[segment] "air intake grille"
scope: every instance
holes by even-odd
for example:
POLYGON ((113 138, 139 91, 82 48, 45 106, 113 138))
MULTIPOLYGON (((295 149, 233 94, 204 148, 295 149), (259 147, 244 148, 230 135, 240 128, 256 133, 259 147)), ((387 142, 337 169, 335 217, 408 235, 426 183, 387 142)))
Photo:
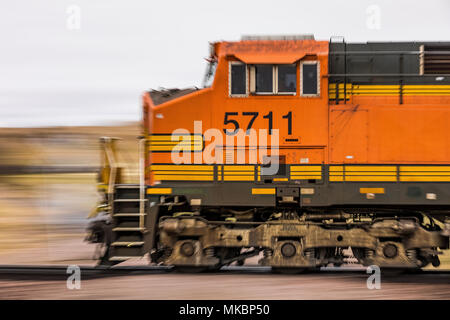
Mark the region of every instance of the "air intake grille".
POLYGON ((423 68, 424 74, 450 74, 450 46, 442 46, 438 45, 434 46, 428 46, 428 45, 424 47, 423 60, 424 61, 423 68))

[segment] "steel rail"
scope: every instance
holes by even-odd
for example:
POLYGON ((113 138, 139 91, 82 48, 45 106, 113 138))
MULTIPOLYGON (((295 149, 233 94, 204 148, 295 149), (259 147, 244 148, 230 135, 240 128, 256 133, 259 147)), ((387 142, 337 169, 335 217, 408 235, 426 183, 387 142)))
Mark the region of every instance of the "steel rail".
MULTIPOLYGON (((158 273, 166 273, 174 270, 174 268, 169 266, 115 266, 111 267, 95 266, 80 266, 81 277, 92 276, 136 275, 142 275, 158 273)), ((43 277, 62 276, 67 277, 73 272, 68 272, 70 265, 0 265, 0 277, 5 276, 45 276, 43 277)), ((263 266, 225 266, 215 273, 262 273, 271 274, 271 267, 263 266)), ((366 273, 367 268, 359 266, 353 267, 323 267, 319 269, 309 271, 308 273, 330 274, 366 273)), ((407 274, 430 275, 441 274, 450 275, 450 270, 412 270, 407 274)), ((391 271, 397 271, 395 268, 391 271)))

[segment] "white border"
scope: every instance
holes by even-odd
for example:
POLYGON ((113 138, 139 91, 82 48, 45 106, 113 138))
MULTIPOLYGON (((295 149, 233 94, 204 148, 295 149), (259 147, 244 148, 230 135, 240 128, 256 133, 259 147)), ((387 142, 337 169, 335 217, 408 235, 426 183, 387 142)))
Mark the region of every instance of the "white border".
POLYGON ((320 85, 320 62, 317 60, 313 60, 315 61, 301 61, 300 64, 300 96, 307 97, 320 97, 321 90, 320 85), (303 94, 303 65, 305 64, 316 64, 317 66, 317 94, 303 94))
POLYGON ((248 65, 245 64, 245 63, 237 61, 229 61, 228 80, 228 85, 229 97, 234 97, 232 98, 239 97, 248 97, 249 89, 248 80, 248 65), (232 94, 231 91, 231 66, 234 65, 244 65, 245 67, 245 79, 246 93, 244 94, 232 94))

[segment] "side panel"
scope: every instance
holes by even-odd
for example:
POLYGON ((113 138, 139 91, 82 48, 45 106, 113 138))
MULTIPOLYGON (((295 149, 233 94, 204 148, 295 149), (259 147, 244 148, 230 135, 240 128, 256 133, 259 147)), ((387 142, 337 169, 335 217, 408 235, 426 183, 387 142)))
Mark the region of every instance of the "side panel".
POLYGON ((450 134, 448 129, 450 124, 450 106, 430 106, 404 105, 393 106, 373 105, 359 105, 348 104, 330 107, 330 164, 341 163, 397 164, 401 163, 410 164, 450 164, 450 134))
POLYGON ((374 106, 371 111, 371 121, 374 147, 370 149, 372 161, 380 163, 450 163, 449 138, 449 134, 450 116, 449 112, 450 106, 446 107, 420 106, 406 106, 395 108, 388 108, 380 106, 378 108, 374 106))
POLYGON ((368 163, 369 134, 368 129, 369 123, 368 110, 358 106, 348 105, 338 108, 332 108, 330 111, 330 163, 368 163))

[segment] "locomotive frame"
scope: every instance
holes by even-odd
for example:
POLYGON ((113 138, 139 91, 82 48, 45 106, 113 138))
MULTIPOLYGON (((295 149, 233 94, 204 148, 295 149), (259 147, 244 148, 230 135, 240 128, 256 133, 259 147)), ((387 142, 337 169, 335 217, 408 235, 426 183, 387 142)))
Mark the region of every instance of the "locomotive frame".
MULTIPOLYGON (((262 254, 260 264, 280 270, 295 271, 345 263, 345 249, 350 247, 360 263, 388 268, 422 268, 430 263, 438 267, 440 250, 449 248, 450 224, 450 155, 445 148, 450 137, 446 130, 450 101, 450 43, 379 43, 351 44, 315 40, 311 36, 268 38, 249 37, 237 42, 219 42, 211 45, 210 70, 217 70, 212 85, 203 89, 152 91, 144 94, 144 135, 140 142, 140 184, 123 184, 114 157, 114 139, 103 138, 104 162, 99 178, 99 186, 104 198, 98 210, 106 220, 94 221, 89 241, 104 243, 107 247, 99 263, 113 264, 149 253, 151 262, 198 270, 216 269, 234 262, 241 264, 250 257, 262 254), (260 159, 253 163, 236 163, 238 149, 248 158, 252 148, 259 148, 262 143, 233 146, 230 159, 225 145, 217 145, 226 152, 218 163, 207 163, 201 158, 210 142, 202 132, 195 132, 195 120, 203 120, 206 129, 221 128, 227 137, 235 134, 245 118, 248 130, 268 128, 269 136, 276 127, 282 132, 279 141, 274 147, 278 162, 277 173, 264 175, 266 165, 260 159), (295 95, 277 94, 278 81, 284 81, 274 69, 283 65, 295 65, 295 95), (239 70, 233 73, 231 66, 237 63, 245 66, 245 94, 232 95, 231 82, 234 75, 239 82, 239 70), (305 75, 318 81, 316 87, 304 79, 302 66, 306 63, 317 64, 318 73, 305 75), (176 165, 170 155, 181 150, 187 153, 190 163, 176 165), (273 94, 258 94, 258 84, 272 88, 273 94), (258 73, 258 66, 272 65, 272 74, 268 68, 258 73), (174 133, 177 128, 187 128, 187 133, 174 133), (315 94, 301 94, 306 86, 315 94), (416 127, 404 124, 402 120, 414 122, 416 127), (224 112, 223 120, 217 115, 224 112)), ((291 68, 290 81, 294 80, 291 68)))

